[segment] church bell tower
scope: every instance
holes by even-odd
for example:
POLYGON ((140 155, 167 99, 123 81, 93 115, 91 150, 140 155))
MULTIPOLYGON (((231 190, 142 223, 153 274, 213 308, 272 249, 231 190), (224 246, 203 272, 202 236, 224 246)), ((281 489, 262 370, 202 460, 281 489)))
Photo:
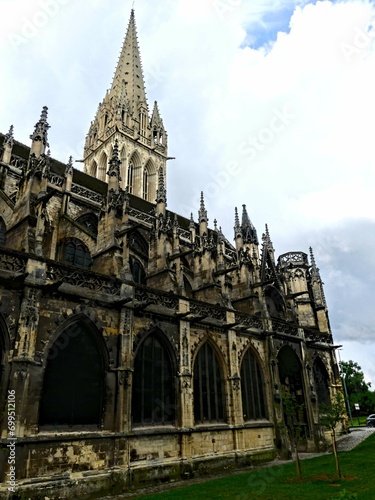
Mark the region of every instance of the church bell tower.
POLYGON ((167 141, 167 135, 156 101, 150 117, 136 29, 134 9, 132 10, 126 34, 111 87, 100 104, 95 117, 91 124, 86 138, 84 152, 84 171, 90 175, 104 181, 108 181, 108 162, 112 155, 116 139, 121 163, 120 169, 121 187, 130 193, 151 202, 155 202, 159 171, 166 179, 167 141))

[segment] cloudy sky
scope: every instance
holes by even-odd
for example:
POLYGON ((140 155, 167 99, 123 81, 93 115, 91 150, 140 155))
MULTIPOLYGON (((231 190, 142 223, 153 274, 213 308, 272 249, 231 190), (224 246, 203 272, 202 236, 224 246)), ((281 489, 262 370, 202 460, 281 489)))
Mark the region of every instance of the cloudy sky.
MULTIPOLYGON (((342 359, 358 361, 375 389, 375 325, 372 295, 375 288, 375 168, 374 164, 375 102, 375 2, 360 0, 334 1, 242 0, 135 0, 135 10, 149 103, 157 99, 169 136, 169 155, 177 158, 168 164, 168 207, 182 215, 197 214, 199 193, 204 190, 211 226, 215 217, 230 240, 233 236, 234 207, 245 203, 260 237, 267 222, 277 255, 294 250, 307 251, 312 246, 324 281, 335 344, 343 344, 342 359)), ((0 129, 4 134, 13 123, 17 140, 26 144, 44 105, 49 107, 51 155, 65 162, 71 153, 76 160, 82 158, 83 142, 98 105, 111 82, 132 6, 132 0, 0 0, 2 27, 0 34, 0 129)))

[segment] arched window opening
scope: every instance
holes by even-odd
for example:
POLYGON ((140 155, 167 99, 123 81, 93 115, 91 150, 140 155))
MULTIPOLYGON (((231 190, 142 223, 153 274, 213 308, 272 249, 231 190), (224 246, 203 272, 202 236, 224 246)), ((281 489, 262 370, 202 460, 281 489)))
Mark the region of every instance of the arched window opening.
POLYGON ((262 374, 259 364, 253 352, 249 348, 244 355, 241 367, 241 384, 242 398, 244 421, 267 418, 264 391, 264 386, 262 374))
POLYGON ((95 161, 93 161, 93 162, 90 169, 90 175, 91 175, 95 177, 97 176, 97 165, 95 161))
POLYGON ((330 405, 329 382, 329 377, 326 369, 323 362, 320 358, 316 358, 313 365, 313 372, 316 389, 318 404, 321 405, 330 405))
MULTIPOLYGON (((305 434, 307 437, 308 433, 306 407, 303 382, 302 369, 301 363, 297 355, 292 348, 288 346, 284 346, 278 353, 278 362, 280 382, 284 391, 295 396, 297 405, 295 417, 296 422, 301 423, 303 428, 305 429, 305 434)), ((287 422, 287 416, 284 415, 285 422, 287 422)))
POLYGON ((6 240, 6 226, 4 221, 2 217, 0 217, 0 246, 5 246, 6 240))
POLYGON ((65 240, 61 245, 60 250, 60 260, 64 263, 68 265, 75 266, 84 269, 91 269, 92 261, 90 253, 86 246, 80 241, 76 239, 65 240))
POLYGON ((144 239, 138 232, 134 231, 129 236, 129 248, 135 252, 140 254, 147 258, 148 258, 148 247, 147 243, 144 239))
POLYGON ((99 170, 98 174, 98 178, 103 181, 107 180, 106 179, 107 166, 108 162, 107 156, 105 152, 103 152, 100 158, 99 170))
POLYGON ((146 284, 146 274, 143 266, 139 260, 134 258, 130 258, 130 267, 134 282, 138 284, 146 284))
POLYGON ((276 288, 272 287, 267 287, 265 291, 265 296, 267 308, 270 315, 273 318, 285 319, 285 306, 283 298, 280 292, 276 288))
POLYGON ((133 161, 131 161, 129 162, 128 171, 128 176, 127 174, 128 182, 128 192, 131 194, 133 194, 134 190, 134 166, 133 161))
POLYGON ((98 232, 98 219, 95 214, 90 213, 89 214, 85 214, 78 218, 77 222, 86 228, 93 236, 97 236, 98 232))
POLYGON ((104 127, 106 127, 108 122, 108 113, 106 113, 104 119, 104 127))
POLYGON ((143 198, 146 200, 148 200, 148 174, 146 169, 144 169, 143 176, 143 198))
POLYGON ((132 406, 132 412, 133 424, 145 426, 159 424, 159 425, 174 424, 176 416, 176 404, 175 383, 171 360, 166 349, 156 335, 149 335, 141 345, 137 353, 134 364, 132 406))
POLYGON ((222 378, 219 360, 215 351, 211 344, 207 342, 199 349, 194 365, 194 417, 195 423, 223 422, 225 418, 223 381, 222 378))
POLYGON ((39 415, 39 425, 44 426, 91 426, 100 427, 103 415, 105 368, 105 363, 98 337, 86 323, 80 322, 70 326, 58 337, 49 354, 45 371, 39 415))

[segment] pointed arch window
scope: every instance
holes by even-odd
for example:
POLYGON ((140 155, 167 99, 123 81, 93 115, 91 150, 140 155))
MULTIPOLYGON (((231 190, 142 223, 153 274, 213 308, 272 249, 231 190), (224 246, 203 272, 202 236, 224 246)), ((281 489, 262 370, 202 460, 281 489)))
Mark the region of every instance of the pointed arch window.
POLYGON ((219 359, 214 349, 207 341, 200 349, 197 355, 194 365, 194 417, 195 423, 223 422, 225 418, 223 382, 222 377, 219 359))
POLYGON ((48 357, 44 377, 39 415, 39 425, 44 426, 91 426, 100 427, 102 420, 105 388, 104 383, 106 366, 104 354, 100 344, 100 339, 95 331, 83 322, 78 322, 65 329, 53 345, 48 357))
POLYGON ((139 260, 135 258, 130 258, 130 268, 133 278, 134 282, 138 284, 146 284, 146 274, 143 266, 139 260))
POLYGON ((151 334, 144 341, 139 348, 135 359, 134 366, 132 400, 132 414, 133 424, 138 425, 161 425, 174 424, 176 415, 176 405, 175 382, 171 359, 167 350, 162 341, 155 334, 151 334))
POLYGON ((128 181, 128 192, 131 194, 133 194, 134 188, 134 164, 132 160, 129 162, 128 171, 128 177, 127 175, 128 181))
POLYGON ((2 217, 0 217, 0 246, 5 246, 6 240, 6 226, 4 221, 2 217))
POLYGON ((90 213, 89 214, 85 214, 78 218, 77 222, 86 228, 93 236, 97 236, 98 232, 98 219, 95 214, 90 213))
POLYGON ((60 260, 64 263, 68 265, 75 266, 84 269, 91 269, 92 261, 90 253, 86 246, 78 239, 71 239, 65 241, 61 244, 60 251, 60 260))
POLYGON ((260 366, 254 354, 251 349, 248 349, 244 356, 241 367, 241 384, 242 400, 244 420, 246 421, 267 418, 266 409, 263 378, 260 366))
POLYGON ((148 200, 148 173, 146 169, 144 169, 143 174, 143 198, 146 200, 148 200))
POLYGON ((329 382, 329 377, 326 369, 323 362, 320 358, 316 358, 313 365, 313 372, 316 389, 318 404, 330 405, 329 382))

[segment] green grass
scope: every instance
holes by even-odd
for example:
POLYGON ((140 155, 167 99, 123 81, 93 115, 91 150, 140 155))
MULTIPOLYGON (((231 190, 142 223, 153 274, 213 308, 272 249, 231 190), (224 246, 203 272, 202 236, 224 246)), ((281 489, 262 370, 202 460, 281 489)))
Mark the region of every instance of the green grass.
POLYGON ((335 467, 333 454, 302 461, 302 471, 304 478, 301 482, 297 480, 295 463, 290 463, 283 465, 260 469, 223 478, 150 495, 136 497, 141 499, 170 500, 181 500, 188 499, 201 500, 218 499, 245 500, 255 498, 261 500, 330 500, 335 498, 345 500, 368 500, 375 499, 375 434, 373 434, 352 451, 339 453, 340 466, 344 478, 340 480, 335 479, 335 467), (358 496, 350 496, 354 493, 358 496))

